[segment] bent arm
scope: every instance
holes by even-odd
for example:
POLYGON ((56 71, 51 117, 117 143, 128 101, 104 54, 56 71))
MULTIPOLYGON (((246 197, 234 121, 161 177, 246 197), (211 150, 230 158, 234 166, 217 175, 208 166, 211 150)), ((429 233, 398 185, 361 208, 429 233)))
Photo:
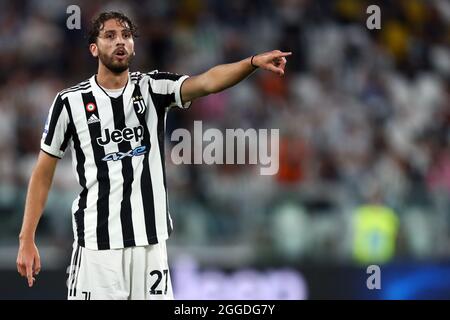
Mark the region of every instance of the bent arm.
POLYGON ((183 102, 194 100, 196 98, 219 92, 237 84, 255 71, 258 67, 275 73, 281 76, 284 75, 284 70, 286 63, 285 57, 292 54, 289 52, 282 52, 278 50, 272 51, 253 56, 253 62, 250 57, 234 63, 218 65, 199 75, 190 77, 184 81, 181 90, 181 95, 183 102))

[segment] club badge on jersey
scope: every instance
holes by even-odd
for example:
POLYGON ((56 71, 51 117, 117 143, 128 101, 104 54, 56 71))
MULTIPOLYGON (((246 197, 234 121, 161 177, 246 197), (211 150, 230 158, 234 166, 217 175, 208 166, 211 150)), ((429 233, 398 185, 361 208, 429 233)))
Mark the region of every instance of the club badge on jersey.
POLYGON ((132 96, 133 103, 137 113, 140 114, 141 114, 145 113, 146 107, 142 96, 134 96, 133 98, 132 96))

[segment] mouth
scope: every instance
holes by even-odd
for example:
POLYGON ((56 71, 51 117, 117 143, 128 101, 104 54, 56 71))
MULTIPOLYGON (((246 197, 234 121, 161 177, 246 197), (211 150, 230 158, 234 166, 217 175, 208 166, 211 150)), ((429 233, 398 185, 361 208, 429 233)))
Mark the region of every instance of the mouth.
POLYGON ((118 48, 120 49, 116 49, 113 54, 116 58, 120 59, 124 59, 127 55, 127 51, 123 48, 118 48))

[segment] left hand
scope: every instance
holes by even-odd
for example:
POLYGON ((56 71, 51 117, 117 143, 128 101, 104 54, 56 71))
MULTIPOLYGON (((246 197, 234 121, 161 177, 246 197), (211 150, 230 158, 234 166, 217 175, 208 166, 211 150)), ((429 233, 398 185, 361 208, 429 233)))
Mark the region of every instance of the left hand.
POLYGON ((257 66, 263 69, 274 72, 280 76, 284 76, 284 71, 287 61, 285 57, 290 56, 293 52, 283 52, 279 50, 275 50, 260 54, 254 56, 253 61, 253 65, 257 66))

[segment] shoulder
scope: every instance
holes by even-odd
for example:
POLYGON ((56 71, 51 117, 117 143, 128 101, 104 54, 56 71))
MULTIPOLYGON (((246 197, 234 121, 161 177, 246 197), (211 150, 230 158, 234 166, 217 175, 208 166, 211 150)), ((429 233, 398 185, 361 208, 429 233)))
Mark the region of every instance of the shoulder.
POLYGON ((63 99, 67 97, 67 96, 76 92, 87 90, 91 88, 90 79, 88 79, 86 80, 81 82, 73 86, 62 90, 57 94, 57 98, 63 99))
POLYGON ((184 76, 176 73, 167 72, 163 72, 158 70, 152 70, 152 71, 144 73, 137 71, 130 74, 131 81, 138 84, 142 82, 143 81, 149 81, 153 82, 157 80, 167 80, 176 81, 180 79, 180 78, 184 76))
POLYGON ((158 73, 160 71, 156 70, 153 70, 149 72, 142 72, 138 71, 132 72, 130 74, 130 78, 132 83, 139 84, 143 82, 144 81, 148 81, 151 76, 158 73))

